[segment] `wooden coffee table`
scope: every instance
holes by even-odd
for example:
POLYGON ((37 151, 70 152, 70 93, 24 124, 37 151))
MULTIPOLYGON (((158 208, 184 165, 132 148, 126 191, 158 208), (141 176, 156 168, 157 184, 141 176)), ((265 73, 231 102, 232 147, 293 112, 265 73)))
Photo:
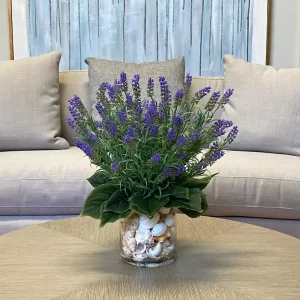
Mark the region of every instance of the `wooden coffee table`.
POLYGON ((140 269, 123 263, 119 258, 119 224, 110 224, 100 229, 97 221, 88 217, 65 219, 33 226, 9 233, 0 237, 0 299, 7 300, 41 299, 72 300, 99 299, 121 299, 158 300, 175 299, 232 300, 239 299, 248 300, 259 299, 300 300, 300 240, 274 231, 242 223, 214 218, 204 217, 192 220, 180 214, 177 218, 178 238, 178 257, 176 263, 165 267, 150 269, 146 268, 140 269))

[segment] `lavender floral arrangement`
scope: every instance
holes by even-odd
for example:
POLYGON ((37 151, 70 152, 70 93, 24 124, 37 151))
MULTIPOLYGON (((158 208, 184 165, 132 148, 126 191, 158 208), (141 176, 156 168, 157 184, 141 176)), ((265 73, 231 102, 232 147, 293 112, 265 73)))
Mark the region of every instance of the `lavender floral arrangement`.
POLYGON ((214 92, 210 97, 203 111, 197 109, 197 103, 211 92, 211 87, 206 87, 199 91, 190 99, 188 97, 193 78, 187 73, 184 89, 179 89, 172 99, 168 84, 164 77, 159 77, 160 93, 160 98, 157 103, 154 96, 154 80, 149 77, 147 91, 148 99, 144 100, 141 95, 140 78, 138 74, 134 75, 132 81, 132 94, 129 90, 126 73, 122 72, 112 85, 105 82, 101 84, 97 92, 97 101, 95 108, 99 116, 98 120, 89 113, 77 96, 70 100, 69 110, 72 118, 67 120, 68 124, 75 129, 81 139, 75 143, 90 159, 91 163, 100 168, 88 180, 94 189, 87 198, 81 214, 101 220, 101 226, 129 216, 134 212, 146 214, 150 219, 159 210, 164 207, 171 208, 177 208, 190 217, 195 218, 204 213, 208 206, 203 190, 214 176, 207 171, 207 167, 213 164, 225 154, 224 150, 226 146, 234 141, 239 129, 230 121, 213 119, 214 114, 219 108, 223 108, 228 102, 234 90, 228 89, 222 97, 220 92, 214 92))

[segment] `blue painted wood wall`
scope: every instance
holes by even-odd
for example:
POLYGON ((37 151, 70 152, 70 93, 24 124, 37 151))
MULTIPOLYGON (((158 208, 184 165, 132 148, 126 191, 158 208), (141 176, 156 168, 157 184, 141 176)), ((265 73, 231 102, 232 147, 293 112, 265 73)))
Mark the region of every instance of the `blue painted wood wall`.
POLYGON ((186 70, 193 75, 210 75, 214 76, 223 74, 222 59, 223 54, 232 54, 249 61, 251 60, 252 36, 252 20, 253 0, 28 0, 29 43, 30 55, 37 55, 56 49, 63 53, 60 69, 64 70, 73 69, 87 69, 84 59, 88 56, 130 62, 143 62, 164 60, 186 56, 186 70))

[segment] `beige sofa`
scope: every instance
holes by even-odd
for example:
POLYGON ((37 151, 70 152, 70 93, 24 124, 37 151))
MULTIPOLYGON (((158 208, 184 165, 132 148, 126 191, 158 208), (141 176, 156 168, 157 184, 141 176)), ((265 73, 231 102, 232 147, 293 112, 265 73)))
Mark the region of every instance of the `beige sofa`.
MULTIPOLYGON (((300 237, 300 212, 300 157, 276 154, 234 151, 230 151, 211 168, 211 172, 219 172, 205 191, 208 196, 209 206, 208 215, 234 218, 243 216, 242 221, 256 224, 276 229, 300 237)), ((80 211, 86 197, 92 189, 86 180, 95 170, 81 151, 72 146, 66 150, 40 151, 22 151, 0 152, 0 191, 0 234, 5 232, 28 225, 56 218, 77 215, 80 211)), ((70 145, 74 144, 75 134, 64 121, 68 116, 68 100, 75 94, 81 97, 86 106, 90 107, 88 95, 88 76, 87 71, 69 71, 60 73, 60 91, 62 130, 62 136, 68 140, 70 145)), ((191 93, 209 85, 215 90, 223 91, 223 77, 194 77, 191 93)))

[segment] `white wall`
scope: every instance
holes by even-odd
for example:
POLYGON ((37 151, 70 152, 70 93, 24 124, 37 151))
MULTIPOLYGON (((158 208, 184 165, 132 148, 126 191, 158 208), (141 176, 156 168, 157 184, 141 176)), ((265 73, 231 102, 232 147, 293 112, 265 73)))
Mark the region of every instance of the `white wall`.
MULTIPOLYGON (((272 5, 271 50, 271 65, 279 68, 282 67, 291 67, 300 66, 300 0, 272 0, 273 4, 272 5)), ((0 60, 9 59, 9 46, 8 23, 8 19, 7 0, 0 0, 0 60)))
POLYGON ((7 5, 8 1, 6 0, 0 0, 0 60, 4 60, 9 59, 10 56, 9 51, 9 42, 8 23, 8 7, 7 5))
POLYGON ((294 67, 299 66, 300 48, 300 0, 272 0, 271 41, 271 65, 272 65, 278 68, 294 67))

